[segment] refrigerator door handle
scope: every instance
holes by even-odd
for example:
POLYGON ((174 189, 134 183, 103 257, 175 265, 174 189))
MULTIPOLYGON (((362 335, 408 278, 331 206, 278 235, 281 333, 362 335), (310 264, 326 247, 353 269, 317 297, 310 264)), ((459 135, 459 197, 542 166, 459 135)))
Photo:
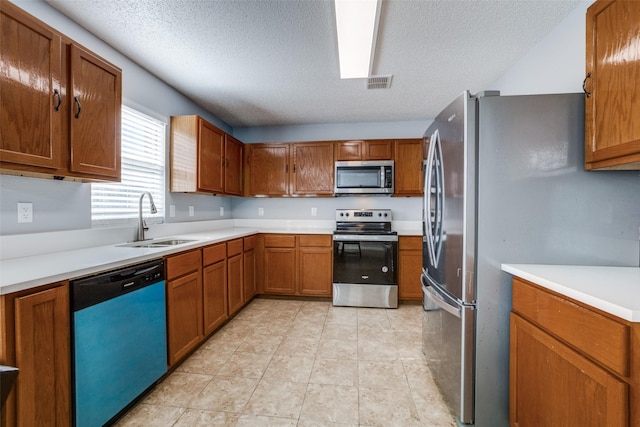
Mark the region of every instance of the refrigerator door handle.
POLYGON ((449 297, 437 291, 435 287, 425 283, 425 277, 421 275, 421 279, 422 289, 425 296, 426 296, 439 307, 458 318, 462 319, 462 307, 449 297))
POLYGON ((434 165, 434 171, 436 175, 436 195, 435 228, 433 232, 433 245, 434 259, 437 267, 441 255, 444 232, 444 209, 445 199, 444 176, 444 168, 442 152, 442 145, 440 139, 439 133, 435 135, 434 146, 434 157, 433 161, 434 165))
POLYGON ((427 244, 427 250, 429 259, 432 265, 436 268, 437 264, 435 257, 433 226, 431 215, 431 195, 433 172, 435 149, 435 145, 434 141, 440 137, 437 128, 430 138, 429 150, 425 168, 424 169, 425 176, 424 183, 423 199, 424 203, 423 212, 423 234, 427 244))

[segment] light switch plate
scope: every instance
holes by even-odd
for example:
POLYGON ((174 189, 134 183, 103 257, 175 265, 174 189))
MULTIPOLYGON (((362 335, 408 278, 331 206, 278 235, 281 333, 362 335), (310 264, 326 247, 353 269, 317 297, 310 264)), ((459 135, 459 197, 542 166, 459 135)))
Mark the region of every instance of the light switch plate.
POLYGON ((224 206, 221 206, 220 209, 220 215, 221 217, 224 216, 224 206))
POLYGON ((169 216, 173 218, 174 216, 175 218, 175 205, 170 205, 169 208, 169 216))
POLYGON ((258 209, 258 216, 264 216, 264 208, 260 207, 258 209))
POLYGON ((192 217, 194 216, 195 212, 194 206, 189 206, 189 216, 192 217))

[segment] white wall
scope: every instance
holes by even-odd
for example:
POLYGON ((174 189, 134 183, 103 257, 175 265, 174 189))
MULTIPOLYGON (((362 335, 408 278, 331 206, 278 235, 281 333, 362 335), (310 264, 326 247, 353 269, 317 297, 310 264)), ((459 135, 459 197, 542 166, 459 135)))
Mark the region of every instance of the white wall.
POLYGON ((585 0, 576 7, 559 25, 513 66, 508 69, 501 77, 488 88, 500 90, 502 95, 558 93, 573 93, 582 91, 582 84, 585 74, 586 38, 586 10, 593 0, 585 0))

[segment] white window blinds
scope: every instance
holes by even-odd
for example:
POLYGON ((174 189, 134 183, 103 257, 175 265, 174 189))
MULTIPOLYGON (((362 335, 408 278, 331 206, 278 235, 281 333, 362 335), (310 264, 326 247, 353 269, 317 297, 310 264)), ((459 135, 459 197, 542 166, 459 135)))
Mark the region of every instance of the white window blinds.
POLYGON ((94 226, 125 224, 138 219, 139 199, 143 191, 148 191, 152 194, 158 213, 151 216, 148 200, 143 200, 143 213, 148 222, 159 222, 163 220, 164 216, 165 182, 165 128, 166 124, 123 105, 122 109, 121 144, 121 183, 93 183, 91 192, 92 206, 92 222, 94 226))

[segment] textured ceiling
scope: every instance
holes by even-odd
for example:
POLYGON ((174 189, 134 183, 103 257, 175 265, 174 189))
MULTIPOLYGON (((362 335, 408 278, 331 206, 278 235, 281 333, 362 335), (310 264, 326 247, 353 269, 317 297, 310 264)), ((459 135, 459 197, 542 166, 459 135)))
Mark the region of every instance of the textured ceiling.
POLYGON ((367 90, 363 79, 340 80, 333 3, 329 0, 45 0, 51 5, 233 127, 353 122, 429 120, 463 90, 483 91, 557 25, 581 0, 445 0, 383 0, 373 70, 374 75, 393 74, 391 88, 367 90))

